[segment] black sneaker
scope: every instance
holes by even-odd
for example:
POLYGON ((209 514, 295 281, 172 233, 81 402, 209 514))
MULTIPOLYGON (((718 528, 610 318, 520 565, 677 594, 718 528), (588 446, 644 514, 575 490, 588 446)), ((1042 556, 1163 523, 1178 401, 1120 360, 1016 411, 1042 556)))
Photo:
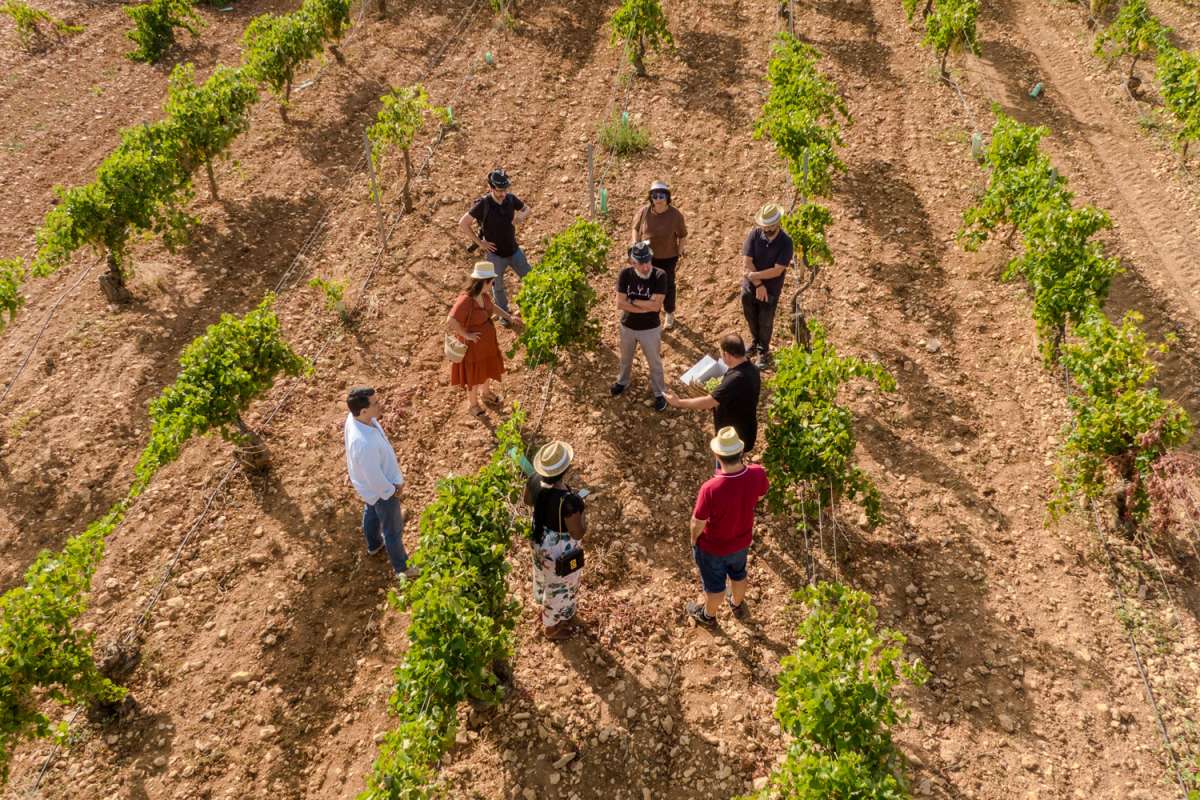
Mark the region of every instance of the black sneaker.
POLYGON ((686 610, 687 614, 699 624, 711 628, 716 626, 717 622, 716 618, 709 616, 706 612, 704 605, 698 602, 692 602, 687 605, 686 610))
POLYGON ((625 391, 626 387, 625 385, 618 383, 614 383, 610 388, 610 392, 613 397, 616 397, 620 395, 625 391))
POLYGON ((770 355, 766 352, 762 352, 755 362, 755 365, 760 371, 770 369, 771 365, 770 355))
POLYGON ((663 411, 669 406, 665 396, 660 395, 655 398, 653 405, 654 409, 659 412, 663 411))
POLYGON ((742 602, 735 605, 732 600, 731 596, 727 595, 726 600, 732 614, 737 620, 743 620, 746 615, 746 602, 744 598, 742 602))

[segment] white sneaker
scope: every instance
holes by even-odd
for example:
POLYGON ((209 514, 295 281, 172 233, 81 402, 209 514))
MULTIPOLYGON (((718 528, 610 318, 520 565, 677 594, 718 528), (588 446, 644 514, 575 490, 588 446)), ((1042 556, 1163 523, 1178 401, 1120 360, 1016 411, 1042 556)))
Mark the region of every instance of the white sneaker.
POLYGON ((411 580, 416 578, 420 576, 421 572, 419 568, 415 567, 408 567, 402 574, 406 578, 411 580))
POLYGON ((674 327, 675 323, 675 318, 673 313, 667 312, 665 315, 665 328, 670 329, 674 327))

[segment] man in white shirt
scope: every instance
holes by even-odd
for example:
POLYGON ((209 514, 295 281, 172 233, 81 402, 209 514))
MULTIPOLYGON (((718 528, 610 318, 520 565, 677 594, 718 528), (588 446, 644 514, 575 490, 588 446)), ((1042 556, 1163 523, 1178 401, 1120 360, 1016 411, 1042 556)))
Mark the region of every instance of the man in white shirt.
POLYGON ((397 577, 415 578, 420 572, 407 566, 407 556, 402 539, 405 517, 399 500, 405 482, 393 449, 378 421, 383 409, 374 389, 369 387, 354 387, 348 393, 347 404, 349 410, 344 429, 345 453, 350 482, 364 503, 363 530, 369 554, 373 555, 385 547, 392 568, 397 577))

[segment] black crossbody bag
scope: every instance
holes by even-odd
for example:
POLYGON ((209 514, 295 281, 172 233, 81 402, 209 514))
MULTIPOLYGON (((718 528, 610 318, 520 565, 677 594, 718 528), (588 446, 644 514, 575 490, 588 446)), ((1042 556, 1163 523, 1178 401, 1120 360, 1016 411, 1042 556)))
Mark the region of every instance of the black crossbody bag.
MULTIPOLYGON (((584 551, 582 545, 578 542, 555 558, 555 576, 564 577, 570 575, 584 567, 584 551)), ((558 511, 558 527, 565 527, 562 515, 562 508, 566 495, 560 495, 558 511)), ((544 533, 545 523, 539 516, 538 523, 543 530, 538 530, 539 535, 544 533)), ((535 504, 539 504, 541 500, 539 491, 539 497, 535 499, 535 504)))

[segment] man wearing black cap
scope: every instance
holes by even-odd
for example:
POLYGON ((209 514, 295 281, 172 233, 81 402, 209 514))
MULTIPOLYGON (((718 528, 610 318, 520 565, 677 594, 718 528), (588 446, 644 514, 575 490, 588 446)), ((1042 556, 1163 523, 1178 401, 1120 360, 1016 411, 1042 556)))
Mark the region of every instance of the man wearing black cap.
POLYGON ((621 271, 618 277, 615 296, 617 308, 622 312, 620 327, 620 369, 617 381, 611 386, 611 394, 616 397, 624 392, 631 379, 632 363, 636 348, 640 345, 647 360, 654 397, 653 404, 657 412, 667 408, 666 391, 661 354, 661 329, 660 314, 667 291, 667 276, 663 270, 652 265, 653 254, 648 242, 642 241, 629 248, 630 264, 621 271))
POLYGON ((497 277, 492 287, 493 299, 496 305, 506 313, 510 313, 504 281, 505 270, 510 266, 520 279, 531 270, 525 254, 516 242, 515 226, 524 223, 532 210, 515 195, 509 192, 510 178, 503 169, 495 169, 487 177, 489 192, 478 199, 459 221, 460 229, 473 245, 482 251, 486 260, 493 264, 497 277))

